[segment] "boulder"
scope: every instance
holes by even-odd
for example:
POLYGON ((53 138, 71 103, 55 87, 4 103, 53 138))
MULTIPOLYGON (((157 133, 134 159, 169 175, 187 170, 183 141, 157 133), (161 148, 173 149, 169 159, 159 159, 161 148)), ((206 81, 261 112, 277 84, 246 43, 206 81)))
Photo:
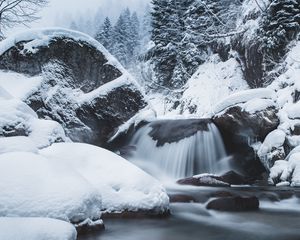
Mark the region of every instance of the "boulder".
POLYGON ((258 177, 265 171, 265 169, 260 161, 251 145, 257 142, 263 142, 267 135, 278 127, 280 122, 277 115, 277 111, 275 107, 269 107, 265 109, 254 112, 245 111, 242 106, 236 105, 226 109, 222 112, 217 114, 212 119, 219 129, 222 135, 228 151, 235 156, 236 163, 243 172, 249 176, 258 177))
POLYGON ((109 54, 99 42, 84 34, 63 29, 46 29, 42 30, 31 30, 7 39, 0 44, 0 70, 9 70, 29 76, 41 76, 41 86, 24 101, 37 113, 40 118, 51 119, 60 123, 64 128, 68 137, 77 142, 84 142, 104 147, 109 138, 121 124, 127 121, 147 105, 144 96, 136 83, 116 59, 109 54))
POLYGON ((226 198, 221 198, 215 199, 211 201, 207 204, 206 208, 210 210, 225 211, 233 212, 248 211, 255 211, 259 209, 259 201, 257 197, 224 197, 226 198))
POLYGON ((169 196, 170 200, 170 203, 185 203, 196 202, 196 199, 195 201, 194 197, 186 195, 178 194, 173 194, 175 195, 171 195, 169 196))
POLYGON ((202 174, 200 175, 178 180, 177 183, 181 185, 203 186, 220 187, 227 187, 231 185, 241 185, 250 184, 252 183, 248 179, 241 175, 233 171, 230 171, 220 176, 215 175, 211 174, 202 174))
POLYGON ((221 178, 217 176, 209 174, 201 174, 203 175, 196 176, 189 178, 181 179, 176 182, 181 185, 202 186, 219 187, 229 187, 230 185, 229 183, 223 182, 221 178))

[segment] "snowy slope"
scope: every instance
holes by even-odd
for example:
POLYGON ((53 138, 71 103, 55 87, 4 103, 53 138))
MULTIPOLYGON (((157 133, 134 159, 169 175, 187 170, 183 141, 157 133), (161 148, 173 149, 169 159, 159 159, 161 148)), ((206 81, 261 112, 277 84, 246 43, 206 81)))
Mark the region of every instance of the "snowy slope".
POLYGON ((198 70, 187 83, 186 88, 180 101, 182 102, 179 108, 185 114, 193 113, 200 117, 204 117, 211 116, 214 105, 231 94, 241 90, 249 89, 246 82, 243 78, 243 74, 239 64, 233 57, 224 63, 214 54, 207 62, 200 66, 198 70))
POLYGON ((77 240, 77 234, 75 228, 70 224, 66 222, 61 221, 52 219, 40 218, 0 218, 0 239, 7 240, 77 240))

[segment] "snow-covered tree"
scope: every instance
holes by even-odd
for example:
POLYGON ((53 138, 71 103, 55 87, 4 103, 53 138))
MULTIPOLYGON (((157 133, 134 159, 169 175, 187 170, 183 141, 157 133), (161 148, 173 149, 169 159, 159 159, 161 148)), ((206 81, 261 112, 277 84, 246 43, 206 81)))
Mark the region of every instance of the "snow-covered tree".
POLYGON ((265 59, 264 63, 267 70, 271 70, 277 63, 281 61, 286 51, 286 47, 288 43, 295 39, 300 31, 300 4, 299 0, 273 0, 264 13, 262 24, 262 28, 261 33, 263 41, 262 47, 262 51, 264 55, 265 59))
POLYGON ((112 34, 113 36, 113 30, 111 22, 109 18, 107 17, 106 17, 103 24, 100 28, 95 37, 97 41, 99 41, 104 47, 110 51, 112 47, 113 43, 112 34))

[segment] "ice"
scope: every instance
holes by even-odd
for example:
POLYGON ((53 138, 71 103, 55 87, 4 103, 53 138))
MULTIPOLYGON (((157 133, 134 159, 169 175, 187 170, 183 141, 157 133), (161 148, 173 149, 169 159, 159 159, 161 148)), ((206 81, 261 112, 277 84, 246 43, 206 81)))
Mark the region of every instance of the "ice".
POLYGON ((76 230, 74 226, 66 222, 58 220, 45 218, 9 218, 5 217, 0 219, 0 239, 5 240, 77 240, 77 234, 76 230))

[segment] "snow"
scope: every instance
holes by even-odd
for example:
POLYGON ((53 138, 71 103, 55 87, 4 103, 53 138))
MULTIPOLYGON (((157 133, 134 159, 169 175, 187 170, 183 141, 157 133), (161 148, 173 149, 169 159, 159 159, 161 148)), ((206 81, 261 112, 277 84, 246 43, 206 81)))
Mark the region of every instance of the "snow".
POLYGON ((285 112, 286 111, 289 118, 292 119, 300 119, 300 102, 298 102, 292 105, 289 105, 289 106, 285 108, 285 112))
MULTIPOLYGON (((105 84, 94 90, 90 92, 85 94, 81 94, 78 98, 78 103, 81 104, 87 103, 90 102, 97 97, 105 96, 111 92, 115 89, 121 87, 126 87, 124 86, 132 87, 133 82, 132 78, 128 73, 124 73, 122 76, 112 81, 105 84)), ((134 85, 134 88, 137 88, 137 85, 134 85)))
POLYGON ((160 183, 149 175, 119 156, 107 150, 86 144, 74 143, 58 143, 40 151, 40 154, 55 164, 64 163, 70 168, 72 168, 86 179, 97 189, 101 192, 102 198, 102 208, 108 212, 121 212, 125 210, 131 211, 142 210, 154 210, 162 212, 168 209, 169 199, 164 189, 160 183))
POLYGON ((77 240, 77 234, 76 230, 73 225, 69 224, 69 223, 58 220, 43 218, 0 218, 0 239, 7 240, 77 240))
MULTIPOLYGON (((300 187, 300 153, 296 153, 291 155, 288 161, 289 161, 289 165, 287 169, 286 168, 285 176, 292 176, 291 183, 292 181, 291 186, 296 187, 300 187)), ((282 180, 286 180, 289 178, 284 178, 286 179, 282 179, 282 180)))
POLYGON ((284 143, 286 138, 286 133, 281 130, 277 129, 268 134, 263 143, 258 151, 258 155, 260 156, 264 156, 274 149, 276 149, 282 146, 283 146, 284 143))
POLYGON ((37 118, 37 114, 27 105, 19 100, 15 99, 11 99, 9 100, 0 100, 0 131, 6 126, 14 126, 21 125, 26 129, 30 128, 29 127, 29 121, 34 118, 37 118))
MULTIPOLYGON (((267 99, 271 100, 275 98, 275 93, 273 90, 265 88, 258 88, 256 89, 241 91, 233 94, 219 102, 214 108, 214 113, 219 113, 227 108, 241 103, 245 103, 253 99, 255 104, 258 104, 257 108, 259 109, 263 106, 260 105, 266 105, 264 104, 260 104, 262 103, 256 99, 267 99)), ((250 102, 250 110, 254 112, 255 107, 252 102, 251 104, 250 102)))
POLYGON ((74 222, 82 221, 88 218, 99 219, 101 214, 101 197, 98 191, 82 176, 66 164, 54 162, 37 154, 25 152, 13 152, 0 155, 0 216, 11 217, 46 217, 59 219, 74 222))
POLYGON ((26 100, 32 93, 36 92, 41 85, 42 81, 42 77, 41 76, 31 77, 26 76, 22 74, 11 72, 0 71, 0 86, 14 97, 21 100, 26 100))
POLYGON ((28 152, 37 153, 38 151, 38 149, 35 142, 34 142, 28 137, 21 136, 17 136, 17 137, 5 137, 0 138, 0 154, 11 152, 28 152))
POLYGON ((270 170, 269 178, 269 182, 270 184, 274 184, 276 179, 280 179, 281 176, 283 172, 284 172, 288 165, 288 162, 284 160, 279 160, 275 162, 273 167, 270 170))
POLYGON ((201 117, 206 117, 212 115, 212 110, 214 105, 224 98, 228 97, 231 94, 243 90, 248 89, 248 86, 246 82, 243 78, 243 74, 240 66, 238 62, 233 58, 232 58, 225 62, 223 62, 216 56, 218 55, 213 55, 207 62, 200 66, 196 73, 188 81, 185 87, 186 88, 180 101, 184 102, 183 103, 183 114, 188 115, 190 113, 189 109, 195 107, 196 109, 195 115, 196 114, 201 117))
MULTIPOLYGON (((28 147, 33 149, 32 146, 33 141, 36 145, 36 148, 41 148, 46 147, 57 141, 68 141, 65 135, 63 128, 57 122, 50 120, 40 120, 35 112, 27 105, 23 102, 14 98, 7 100, 0 100, 0 135, 4 131, 5 127, 11 127, 19 129, 23 129, 30 139, 31 143, 29 144, 27 139, 24 143, 24 151, 28 147)), ((9 148, 11 143, 9 139, 2 139, 3 145, 6 141, 8 143, 4 144, 9 148)), ((18 137, 16 144, 20 144, 18 137)), ((2 152, 4 147, 2 144, 2 152)))
POLYGON ((274 107, 276 105, 274 101, 269 99, 263 99, 255 98, 257 99, 253 99, 247 102, 243 105, 244 107, 244 109, 243 110, 250 113, 250 114, 254 114, 256 112, 261 111, 270 107, 274 107))

